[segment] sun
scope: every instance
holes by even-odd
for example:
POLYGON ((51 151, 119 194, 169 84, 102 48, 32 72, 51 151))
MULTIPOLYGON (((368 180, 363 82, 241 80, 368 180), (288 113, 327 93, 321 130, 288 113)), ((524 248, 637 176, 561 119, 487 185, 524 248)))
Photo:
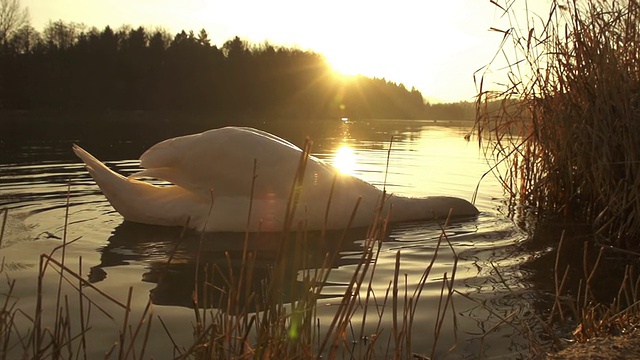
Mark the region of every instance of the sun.
POLYGON ((362 66, 362 62, 357 58, 352 57, 347 55, 337 56, 327 56, 326 59, 327 62, 337 77, 347 79, 363 74, 362 66))

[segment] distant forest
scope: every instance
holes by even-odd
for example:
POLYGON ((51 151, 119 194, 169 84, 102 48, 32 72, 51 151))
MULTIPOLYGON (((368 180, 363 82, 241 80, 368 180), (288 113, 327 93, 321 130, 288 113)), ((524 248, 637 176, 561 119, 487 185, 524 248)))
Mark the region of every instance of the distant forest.
POLYGON ((196 33, 183 31, 173 36, 164 30, 123 27, 115 32, 110 26, 101 30, 63 21, 49 22, 42 34, 29 25, 23 26, 2 41, 0 52, 0 110, 46 110, 67 112, 80 111, 158 111, 185 112, 221 117, 263 120, 278 119, 317 119, 345 117, 375 119, 474 119, 473 103, 435 104, 425 103, 419 91, 383 79, 363 77, 342 78, 335 75, 323 57, 316 53, 266 44, 253 45, 236 36, 219 47, 212 45, 206 30, 196 33))

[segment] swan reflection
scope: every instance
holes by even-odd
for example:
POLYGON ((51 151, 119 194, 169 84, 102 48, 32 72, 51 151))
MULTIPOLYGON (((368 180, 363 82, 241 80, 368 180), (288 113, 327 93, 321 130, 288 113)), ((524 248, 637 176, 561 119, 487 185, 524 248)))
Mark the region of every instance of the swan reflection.
POLYGON ((335 268, 357 263, 359 259, 340 255, 340 253, 351 254, 362 249, 359 243, 366 235, 366 229, 355 229, 347 232, 341 244, 342 232, 327 232, 323 239, 320 232, 307 232, 304 236, 304 257, 299 257, 301 247, 294 244, 301 239, 292 234, 291 246, 283 245, 282 234, 273 233, 251 234, 247 243, 247 254, 244 253, 245 234, 239 233, 207 233, 203 235, 195 232, 182 233, 182 229, 175 227, 170 228, 127 222, 123 222, 114 231, 107 244, 100 249, 100 263, 91 269, 89 280, 94 283, 104 280, 108 275, 108 268, 138 262, 143 262, 147 270, 142 277, 142 281, 157 284, 150 294, 151 301, 155 304, 194 307, 194 289, 199 289, 198 298, 203 299, 213 308, 226 303, 225 293, 229 286, 229 280, 239 275, 243 269, 249 268, 242 258, 251 259, 252 265, 250 291, 259 293, 268 281, 279 255, 279 251, 284 251, 280 259, 302 258, 301 262, 285 267, 285 279, 299 279, 286 282, 291 284, 290 288, 283 289, 285 301, 294 300, 303 287, 298 275, 301 270, 321 268, 327 254, 339 254, 331 267, 335 268))
MULTIPOLYGON (((274 233, 251 234, 247 239, 247 251, 244 250, 245 234, 232 232, 224 233, 200 233, 189 231, 185 233, 179 227, 161 227, 124 221, 114 230, 106 245, 98 250, 100 254, 100 263, 90 269, 89 282, 100 282, 108 276, 108 268, 142 262, 146 271, 142 276, 142 281, 155 284, 150 293, 150 299, 156 305, 194 307, 194 289, 199 289, 198 298, 205 299, 208 307, 220 308, 225 305, 230 279, 237 279, 244 270, 250 283, 245 292, 261 294, 269 282, 278 261, 287 261, 288 265, 280 269, 288 287, 282 289, 283 301, 296 301, 305 289, 301 276, 301 271, 322 268, 327 254, 336 260, 330 264, 331 269, 346 269, 359 264, 367 231, 366 227, 345 231, 327 231, 323 237, 321 232, 309 231, 299 236, 291 232, 289 240, 283 240, 282 234, 274 233)), ((435 255, 435 246, 441 233, 441 225, 437 222, 399 223, 384 239, 383 249, 394 252, 402 248, 408 249, 419 247, 431 255, 435 255)), ((477 230, 469 221, 451 222, 447 231, 449 239, 458 246, 468 246, 468 237, 473 236, 477 230)), ((350 280, 350 272, 347 277, 329 280, 332 294, 341 293, 350 280)), ((240 303, 236 305, 253 307, 257 303, 255 298, 250 304, 240 303)), ((241 296, 241 301, 249 298, 241 296)))

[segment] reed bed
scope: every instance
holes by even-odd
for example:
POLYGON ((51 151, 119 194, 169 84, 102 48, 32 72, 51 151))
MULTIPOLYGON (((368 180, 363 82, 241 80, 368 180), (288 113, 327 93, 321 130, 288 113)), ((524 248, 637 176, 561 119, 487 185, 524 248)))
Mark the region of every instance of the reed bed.
MULTIPOLYGON (((510 21, 509 28, 495 29, 504 38, 493 62, 477 73, 476 132, 480 146, 507 195, 509 215, 533 234, 541 223, 588 224, 593 230, 584 244, 579 269, 571 269, 556 257, 553 284, 554 302, 549 314, 540 314, 537 322, 559 350, 566 345, 560 338, 567 335, 558 329, 574 325, 573 340, 583 342, 596 337, 607 337, 632 333, 640 320, 640 277, 637 271, 640 245, 640 5, 637 0, 586 0, 552 1, 548 12, 535 14, 529 9, 530 1, 491 1, 510 21), (610 271, 606 259, 628 264, 620 278, 612 279, 620 288, 605 300, 595 294, 604 291, 593 281, 599 274, 610 271), (495 72, 505 75, 499 84, 489 84, 495 72), (577 280, 570 280, 580 269, 583 273, 577 280)), ((575 241, 581 237, 566 239, 563 234, 559 242, 555 237, 547 242, 555 242, 558 255, 567 241, 575 241)))
MULTIPOLYGON (((308 143, 300 159, 300 168, 293 185, 278 258, 269 269, 269 276, 256 287, 253 279, 257 255, 248 245, 249 233, 247 233, 239 274, 228 257, 229 269, 221 269, 196 261, 196 267, 205 266, 204 278, 196 279, 193 294, 193 342, 181 345, 172 334, 172 330, 155 311, 150 299, 141 313, 133 316, 133 289, 129 288, 123 299, 104 292, 89 282, 82 270, 82 259, 78 259, 78 269, 71 269, 66 249, 79 239, 67 240, 69 199, 62 243, 50 253, 40 255, 35 308, 32 312, 22 308, 14 292, 15 281, 6 276, 7 284, 0 310, 0 359, 24 358, 45 359, 91 359, 95 353, 93 338, 107 335, 92 333, 93 325, 103 320, 119 324, 120 329, 111 347, 98 350, 107 359, 147 359, 152 332, 160 328, 172 344, 174 359, 233 359, 256 358, 304 359, 319 358, 419 358, 434 357, 444 321, 454 320, 453 303, 457 256, 446 235, 449 218, 443 225, 436 252, 417 283, 410 286, 400 270, 401 253, 396 253, 395 272, 384 294, 374 292, 374 278, 382 241, 387 233, 388 217, 384 217, 385 193, 372 217, 372 224, 364 240, 362 252, 330 323, 321 325, 317 312, 318 302, 338 253, 326 253, 323 265, 319 267, 308 266, 307 233, 303 221, 295 223, 293 218, 310 148, 308 143), (434 343, 431 354, 415 354, 412 350, 413 322, 420 297, 441 248, 448 244, 454 255, 453 270, 442 279, 441 297, 437 305, 437 320, 434 326, 434 343), (222 277, 224 286, 214 285, 213 277, 222 277), (57 284, 52 294, 47 284, 57 284), (42 305, 55 300, 55 307, 42 305), (374 324, 374 333, 364 326, 374 324), (391 316, 392 327, 385 327, 391 316)), ((182 239, 176 239, 174 252, 167 257, 167 270, 182 239)), ((3 262, 0 272, 6 273, 3 262)), ((2 226, 6 223, 6 209, 2 226)), ((358 211, 358 203, 352 211, 358 211)))
POLYGON ((640 244, 640 113, 640 4, 637 0, 587 1, 571 0, 567 3, 553 1, 547 14, 520 13, 527 5, 526 1, 492 2, 512 20, 510 29, 493 29, 503 34, 503 42, 495 60, 478 77, 478 87, 476 127, 480 145, 486 152, 510 199, 511 215, 534 214, 538 216, 570 219, 591 223, 606 244, 624 248, 637 248, 640 244), (494 66, 503 60, 509 64, 504 68, 508 81, 496 90, 494 85, 488 84, 494 66))

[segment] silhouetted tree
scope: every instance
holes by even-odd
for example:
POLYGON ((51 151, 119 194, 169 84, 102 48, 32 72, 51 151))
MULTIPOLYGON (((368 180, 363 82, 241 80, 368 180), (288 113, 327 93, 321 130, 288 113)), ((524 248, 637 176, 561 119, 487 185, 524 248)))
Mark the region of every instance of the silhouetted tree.
POLYGON ((27 9, 22 8, 19 0, 0 0, 0 45, 5 45, 14 32, 18 31, 19 29, 28 24, 29 16, 27 9))
POLYGON ((8 52, 11 52, 19 54, 27 54, 31 52, 42 40, 39 33, 29 24, 23 26, 14 32, 11 37, 8 41, 6 45, 8 48, 8 52))
POLYGON ((201 29, 198 35, 197 39, 199 44, 205 47, 209 47, 211 44, 210 45, 210 40, 207 33, 205 29, 201 29))
POLYGON ((86 29, 83 25, 57 21, 48 23, 41 35, 28 25, 13 32, 0 56, 0 107, 7 109, 52 109, 72 111, 133 110, 174 111, 204 114, 219 118, 247 120, 292 119, 299 120, 347 117, 356 118, 395 118, 416 119, 435 116, 440 118, 466 116, 467 107, 460 104, 446 105, 425 105, 419 91, 382 79, 359 76, 349 79, 336 77, 324 58, 317 53, 267 44, 251 45, 238 37, 231 38, 219 48, 211 43, 208 33, 203 29, 197 33, 182 31, 172 36, 163 29, 148 30, 142 27, 124 26, 115 31, 110 27, 86 29))
POLYGON ((436 120, 473 120, 475 117, 475 107, 473 103, 467 102, 459 102, 455 103, 433 104, 426 104, 426 118, 436 120))
POLYGON ((82 27, 81 25, 73 23, 66 23, 61 20, 53 22, 50 21, 44 30, 44 36, 45 40, 51 48, 58 50, 64 50, 68 49, 74 44, 77 39, 82 27))

